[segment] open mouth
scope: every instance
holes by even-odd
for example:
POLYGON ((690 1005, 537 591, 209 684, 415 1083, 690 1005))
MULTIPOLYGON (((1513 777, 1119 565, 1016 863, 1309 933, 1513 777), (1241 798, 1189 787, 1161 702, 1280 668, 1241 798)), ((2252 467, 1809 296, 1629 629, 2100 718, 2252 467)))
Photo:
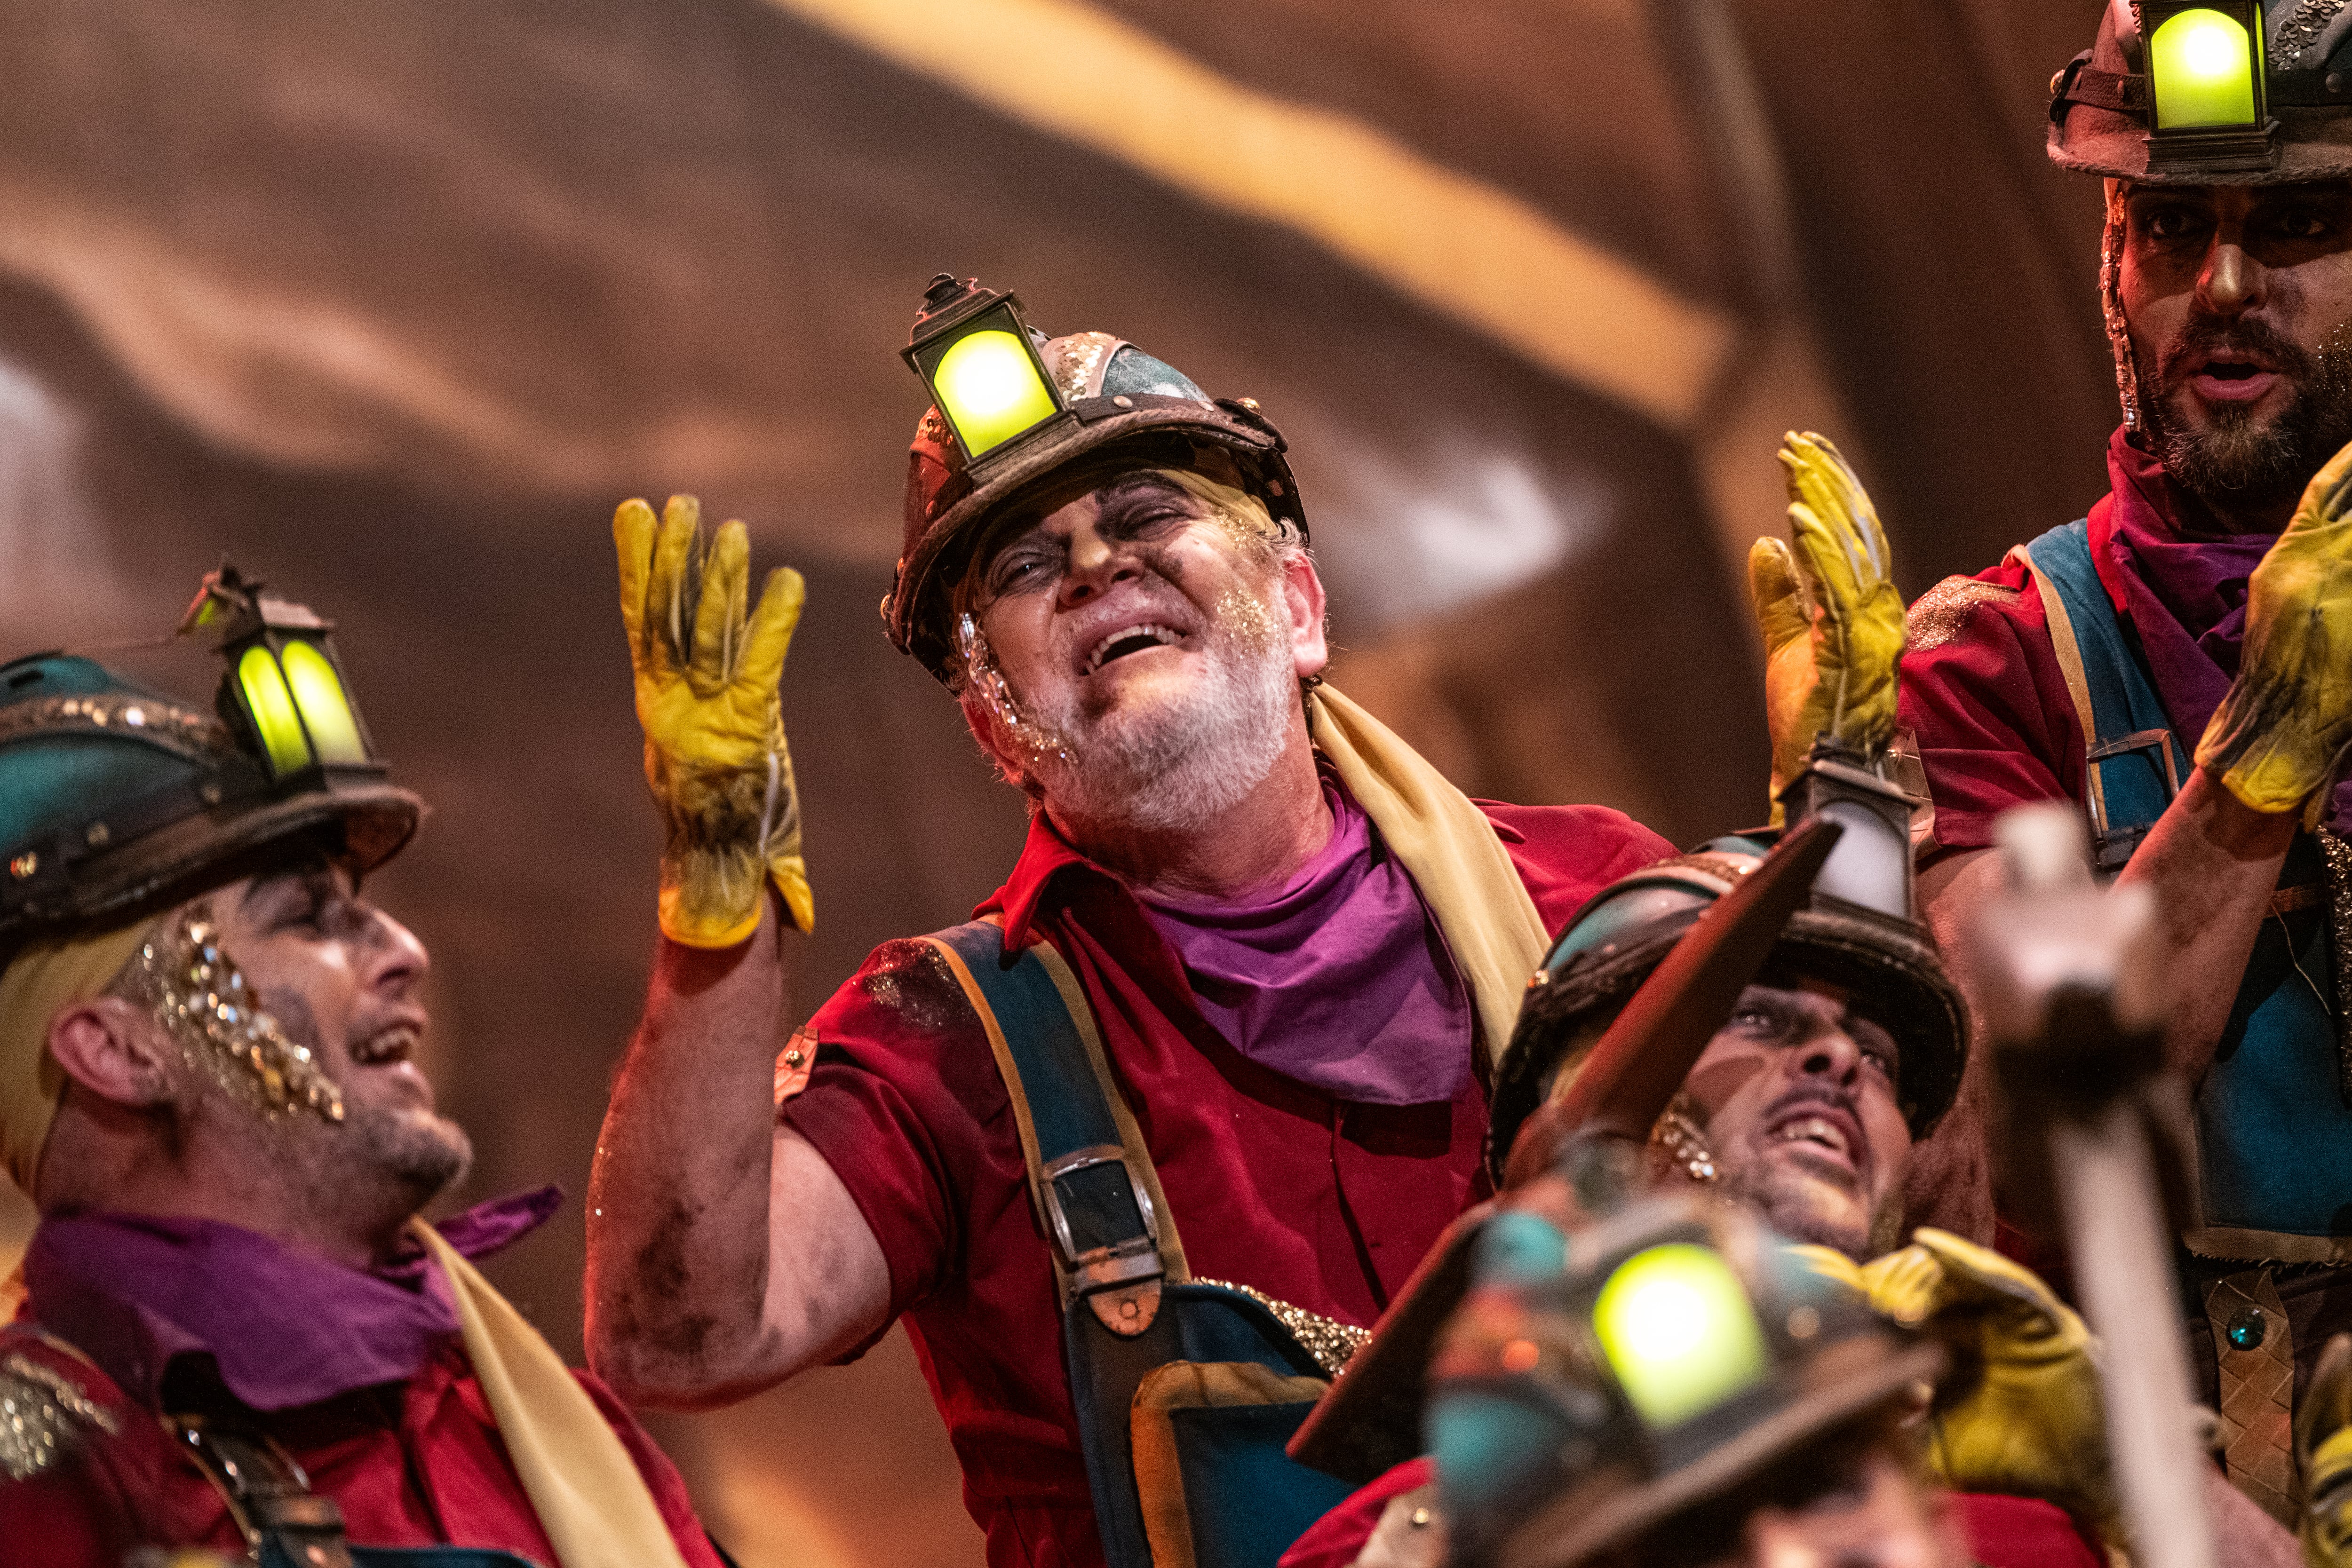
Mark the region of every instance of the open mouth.
POLYGON ((1787 1148, 1849 1174, 1858 1174, 1864 1159, 1864 1146, 1858 1124, 1841 1107, 1829 1106, 1817 1101, 1810 1107, 1797 1106, 1769 1124, 1764 1135, 1769 1145, 1787 1148))
POLYGON ((1081 676, 1089 676, 1106 665, 1119 659, 1157 647, 1180 645, 1186 635, 1177 629, 1158 622, 1141 622, 1115 631, 1098 641, 1079 669, 1081 676))
POLYGON ((352 1060, 358 1065, 394 1065, 407 1061, 421 1041, 421 1031, 417 1025, 404 1022, 391 1026, 353 1043, 351 1048, 352 1060))
POLYGON ((2225 350, 2209 357, 2192 367, 2189 381, 2201 397, 2217 402, 2253 402, 2268 392, 2279 379, 2275 371, 2256 358, 2225 350))

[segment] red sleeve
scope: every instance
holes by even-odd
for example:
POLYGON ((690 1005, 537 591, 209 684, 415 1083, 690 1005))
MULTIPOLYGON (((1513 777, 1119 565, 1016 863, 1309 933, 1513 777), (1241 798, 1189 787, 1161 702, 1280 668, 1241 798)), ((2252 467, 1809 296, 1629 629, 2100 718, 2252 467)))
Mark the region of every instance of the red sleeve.
POLYGON ((2106 1557, 2096 1542, 2064 1511, 2042 1500, 2006 1495, 1959 1493, 1953 1496, 1974 1561, 1987 1568, 2105 1568, 2106 1557))
POLYGON ((806 1086, 780 1105, 779 1116, 813 1144, 842 1180, 881 1247, 891 1274, 890 1320, 927 1297, 961 1265, 963 1216, 985 1158, 982 1127, 1009 1113, 1009 1102, 981 1023, 950 970, 928 942, 903 939, 886 944, 814 1015, 806 1030, 819 1043, 806 1086))
POLYGON ((1911 607, 1911 647, 1901 668, 1900 721, 1916 735, 1935 807, 1935 841, 1942 850, 1990 847, 1993 820, 2016 804, 2077 798, 2082 783, 2084 745, 2073 704, 2053 647, 2042 605, 2022 565, 2006 561, 1973 579, 1949 578, 1911 607))
POLYGON ((1355 1492, 1310 1526, 1278 1561, 1276 1568, 1350 1568, 1366 1547, 1390 1501, 1435 1479, 1434 1460, 1425 1455, 1402 1463, 1355 1492))
POLYGON ((1583 805, 1525 807, 1482 800, 1474 801, 1496 827, 1549 933, 1558 933, 1591 895, 1616 880, 1677 852, 1670 842, 1622 812, 1604 807, 1583 805))
POLYGON ((688 1489, 673 1463, 611 1391, 592 1372, 575 1367, 572 1374, 620 1439, 644 1479, 688 1568, 723 1568, 723 1563, 696 1513, 688 1489))

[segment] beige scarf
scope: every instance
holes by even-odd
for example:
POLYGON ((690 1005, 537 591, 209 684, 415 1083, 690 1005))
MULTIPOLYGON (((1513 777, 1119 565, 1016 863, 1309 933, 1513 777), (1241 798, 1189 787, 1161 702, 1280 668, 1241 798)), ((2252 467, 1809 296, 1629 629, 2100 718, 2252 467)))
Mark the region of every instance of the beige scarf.
POLYGON ((684 1568, 684 1560, 636 1465, 602 1414, 546 1342, 471 1264, 430 1226, 414 1219, 410 1227, 449 1282, 458 1310, 466 1351, 527 1496, 553 1545, 560 1568, 684 1568))
POLYGON ((1384 725, 1327 683, 1309 694, 1310 736, 1415 883, 1433 915, 1472 994, 1489 1060, 1498 1063, 1511 1036, 1529 977, 1542 962, 1549 936, 1492 822, 1465 795, 1384 725))

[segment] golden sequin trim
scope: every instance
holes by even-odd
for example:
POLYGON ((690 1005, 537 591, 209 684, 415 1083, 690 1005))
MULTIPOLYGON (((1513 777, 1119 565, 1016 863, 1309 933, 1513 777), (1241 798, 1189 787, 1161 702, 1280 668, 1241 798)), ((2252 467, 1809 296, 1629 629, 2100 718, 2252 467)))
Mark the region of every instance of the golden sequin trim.
POLYGON ((237 966, 221 946, 207 902, 199 900, 142 946, 135 978, 142 998, 180 1046, 186 1060, 231 1095, 272 1121, 294 1110, 307 1110, 335 1124, 344 1120, 344 1108, 338 1086, 321 1071, 309 1049, 290 1039, 260 1003, 237 966))
POLYGON ((14 1354, 0 1361, 0 1473, 19 1483, 43 1473, 74 1450, 91 1428, 111 1437, 119 1430, 115 1416, 95 1403, 69 1378, 21 1354, 14 1354))
POLYGON ((2339 1094, 2352 1106, 2352 843, 2333 829, 2322 828, 2315 834, 2322 852, 2327 906, 2328 932, 2333 960, 2333 1011, 2337 1044, 2339 1094))
POLYGON ((2277 36, 2271 43, 2269 54, 2283 64, 2314 43, 2344 7, 2347 0, 2307 0, 2302 8, 2280 26, 2277 36))
POLYGON ((2020 595, 2017 588, 1954 575, 1944 580, 1920 597, 1909 609, 1906 620, 1909 652, 1921 653, 1941 646, 1956 636, 1971 611, 1979 604, 1990 601, 2011 601, 2020 595))
POLYGON ((236 753, 227 728, 215 718, 151 697, 114 693, 39 698, 0 706, 0 740, 18 735, 65 730, 111 732, 143 738, 203 761, 236 753))
POLYGON ((1097 387, 1097 371, 1120 340, 1105 332, 1086 332, 1057 340, 1055 347, 1055 362, 1049 367, 1065 401, 1075 401, 1089 395, 1097 387))
POLYGON ((1230 1290, 1246 1296, 1266 1309, 1314 1359, 1328 1376, 1337 1378, 1356 1353, 1372 1337, 1370 1330, 1347 1324, 1270 1297, 1248 1286, 1228 1281, 1202 1278, 1193 1282, 1230 1290))

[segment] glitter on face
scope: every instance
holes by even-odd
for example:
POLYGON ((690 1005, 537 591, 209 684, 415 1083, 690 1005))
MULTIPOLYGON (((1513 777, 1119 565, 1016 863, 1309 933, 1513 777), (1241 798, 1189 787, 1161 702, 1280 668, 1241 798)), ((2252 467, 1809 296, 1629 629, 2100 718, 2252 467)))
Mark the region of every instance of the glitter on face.
POLYGON ((1048 758, 1073 765, 1076 760, 1063 737, 1026 716, 1013 696, 994 660, 993 653, 971 613, 959 615, 956 632, 957 651, 962 664, 967 694, 976 698, 990 716, 1003 743, 1031 765, 1048 758))
POLYGON ((309 1111, 330 1124, 342 1124, 345 1113, 339 1088, 320 1069, 310 1049, 292 1040, 265 1009, 232 957, 223 949, 207 901, 190 905, 140 947, 135 977, 138 992, 162 1027, 180 1044, 185 1060, 234 1098, 272 1122, 296 1111, 309 1111))

